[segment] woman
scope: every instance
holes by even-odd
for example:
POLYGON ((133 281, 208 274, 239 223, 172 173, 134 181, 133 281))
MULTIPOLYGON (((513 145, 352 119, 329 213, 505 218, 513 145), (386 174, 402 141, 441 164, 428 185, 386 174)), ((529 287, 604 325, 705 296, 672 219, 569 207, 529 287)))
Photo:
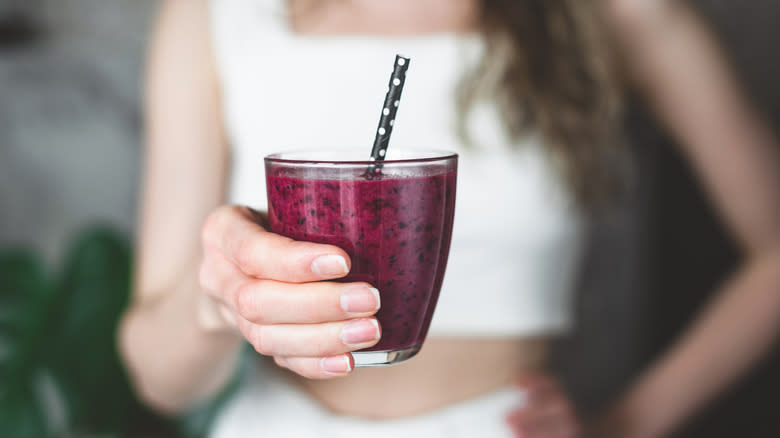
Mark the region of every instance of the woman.
POLYGON ((627 81, 644 91, 685 152, 745 250, 744 264, 673 350, 655 364, 592 428, 598 436, 655 437, 666 435, 747 369, 775 338, 780 311, 780 184, 773 139, 745 102, 703 26, 688 9, 673 2, 604 1, 601 10, 578 1, 408 0, 394 2, 291 0, 201 0, 188 2, 171 0, 164 4, 151 49, 148 86, 148 143, 135 300, 120 328, 123 352, 141 396, 161 411, 175 413, 216 393, 233 375, 241 345, 248 340, 261 356, 273 357, 276 366, 261 360, 216 423, 214 436, 267 433, 285 436, 418 435, 575 436, 581 432, 570 407, 553 382, 537 375, 543 367, 548 340, 570 325, 569 292, 579 248, 582 213, 603 203, 619 184, 622 153, 612 132, 619 113, 618 77, 602 18, 609 22, 627 81), (375 344, 381 335, 371 320, 379 304, 365 285, 328 282, 345 275, 351 261, 338 247, 291 241, 263 230, 263 214, 234 204, 263 208, 265 193, 259 157, 288 145, 369 144, 390 54, 397 50, 413 57, 392 146, 420 144, 456 148, 461 154, 457 217, 447 277, 426 346, 416 358, 392 368, 354 370, 349 352, 375 344), (520 376, 526 397, 509 385, 520 376))

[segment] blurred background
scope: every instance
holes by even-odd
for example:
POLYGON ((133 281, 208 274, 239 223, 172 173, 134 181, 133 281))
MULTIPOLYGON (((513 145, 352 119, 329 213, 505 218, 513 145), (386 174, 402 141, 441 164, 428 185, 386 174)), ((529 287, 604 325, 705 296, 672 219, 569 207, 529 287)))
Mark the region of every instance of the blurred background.
MULTIPOLYGON (((113 349, 116 318, 127 299, 141 150, 140 84, 145 42, 155 12, 156 0, 0 0, 0 436, 193 436, 203 431, 213 405, 177 421, 160 419, 140 406, 132 395, 113 349)), ((638 100, 632 100, 625 122, 640 162, 640 180, 632 200, 592 225, 589 249, 579 286, 577 330, 557 346, 553 365, 584 412, 593 412, 614 396, 654 357, 661 353, 705 300, 712 289, 737 263, 737 253, 672 143, 638 100)), ((715 29, 743 80, 747 91, 775 126, 780 129, 780 62, 775 44, 780 40, 780 1, 699 0, 694 2, 715 29)), ((780 351, 771 356, 753 373, 678 434, 684 437, 780 437, 780 351)))

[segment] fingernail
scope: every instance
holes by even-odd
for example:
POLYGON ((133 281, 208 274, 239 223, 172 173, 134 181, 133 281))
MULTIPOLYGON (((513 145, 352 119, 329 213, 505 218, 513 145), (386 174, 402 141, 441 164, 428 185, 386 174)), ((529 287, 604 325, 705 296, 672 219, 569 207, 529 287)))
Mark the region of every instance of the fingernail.
POLYGON ((350 286, 344 290, 340 298, 340 304, 343 310, 348 313, 360 313, 376 311, 380 308, 380 300, 379 291, 375 288, 363 286, 350 286))
POLYGON ((329 374, 335 374, 340 375, 351 372, 352 368, 349 358, 346 355, 336 356, 322 358, 320 362, 321 369, 325 372, 329 374))
POLYGON ((342 256, 334 255, 328 255, 324 256, 321 256, 315 259, 312 263, 311 268, 314 273, 322 277, 328 277, 341 276, 347 274, 349 271, 346 261, 342 256))
POLYGON ((376 320, 372 318, 370 319, 362 319, 354 320, 345 325, 341 332, 340 337, 344 344, 350 346, 357 346, 361 344, 372 342, 378 340, 380 336, 379 326, 376 320))

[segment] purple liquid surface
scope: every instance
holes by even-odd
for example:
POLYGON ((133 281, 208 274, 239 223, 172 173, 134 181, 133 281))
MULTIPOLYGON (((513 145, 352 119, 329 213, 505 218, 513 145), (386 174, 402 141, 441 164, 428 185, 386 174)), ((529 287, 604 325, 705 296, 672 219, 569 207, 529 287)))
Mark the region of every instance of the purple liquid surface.
POLYGON ((270 225, 271 231, 299 240, 336 245, 348 253, 352 264, 350 274, 340 281, 366 281, 380 290, 382 305, 376 316, 382 328, 382 337, 378 344, 362 351, 394 350, 421 345, 427 333, 440 290, 446 266, 452 229, 457 175, 452 172, 423 177, 395 177, 384 175, 379 179, 331 180, 304 179, 271 174, 267 176, 270 225))

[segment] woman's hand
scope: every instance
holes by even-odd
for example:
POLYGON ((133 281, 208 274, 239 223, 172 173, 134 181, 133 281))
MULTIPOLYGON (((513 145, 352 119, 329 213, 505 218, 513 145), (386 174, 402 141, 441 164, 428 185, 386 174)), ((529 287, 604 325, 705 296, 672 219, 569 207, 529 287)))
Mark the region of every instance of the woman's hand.
POLYGON ((200 283, 212 302, 216 303, 222 322, 235 328, 250 342, 258 353, 273 357, 276 363, 306 377, 316 379, 343 376, 352 371, 354 363, 349 352, 376 345, 381 335, 381 329, 374 315, 380 306, 379 292, 367 283, 342 283, 325 281, 344 277, 350 270, 350 259, 344 251, 334 246, 297 241, 266 231, 260 224, 264 220, 260 214, 246 207, 226 206, 217 209, 208 217, 202 230, 203 258, 200 270, 200 283))
POLYGON ((554 378, 543 373, 524 376, 516 382, 517 388, 526 394, 525 404, 509 414, 506 419, 516 438, 581 438, 583 434, 581 425, 568 398, 554 378))

